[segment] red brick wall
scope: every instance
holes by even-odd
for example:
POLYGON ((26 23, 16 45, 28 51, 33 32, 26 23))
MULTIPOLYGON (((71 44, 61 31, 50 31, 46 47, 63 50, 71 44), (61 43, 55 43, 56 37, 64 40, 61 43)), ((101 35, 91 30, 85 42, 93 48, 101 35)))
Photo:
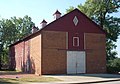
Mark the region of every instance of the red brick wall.
POLYGON ((30 71, 30 64, 29 66, 30 62, 30 42, 31 41, 27 40, 25 41, 24 42, 24 53, 23 58, 24 62, 23 60, 24 69, 23 67, 24 72, 25 72, 29 73, 30 71))
POLYGON ((86 51, 86 67, 87 73, 105 73, 106 71, 106 56, 105 41, 105 35, 103 34, 99 34, 89 33, 85 33, 85 43, 84 47, 86 51))
POLYGON ((41 35, 42 34, 38 35, 30 39, 30 59, 31 67, 30 65, 31 69, 31 73, 34 73, 38 75, 41 75, 41 35))
POLYGON ((42 74, 65 74, 66 72, 66 59, 67 61, 66 54, 66 32, 49 31, 43 31, 42 34, 42 74))
POLYGON ((15 58, 15 64, 16 68, 15 66, 16 70, 21 71, 22 71, 23 63, 23 52, 24 48, 23 50, 24 46, 23 48, 24 42, 20 42, 20 43, 15 45, 14 48, 14 50, 15 54, 14 52, 15 58))
POLYGON ((32 37, 21 42, 16 44, 16 45, 10 47, 10 58, 11 56, 10 61, 10 68, 12 69, 14 68, 19 71, 23 71, 29 73, 34 73, 38 75, 41 75, 41 35, 36 35, 32 37), (12 61, 13 60, 15 61, 12 61))
POLYGON ((10 70, 14 70, 16 66, 15 57, 15 50, 14 46, 10 46, 9 49, 9 68, 10 70))

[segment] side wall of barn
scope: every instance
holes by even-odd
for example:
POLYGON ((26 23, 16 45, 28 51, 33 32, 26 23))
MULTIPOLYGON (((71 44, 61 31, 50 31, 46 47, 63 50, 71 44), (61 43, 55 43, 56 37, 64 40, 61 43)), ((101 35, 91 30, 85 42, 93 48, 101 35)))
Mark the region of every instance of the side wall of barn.
POLYGON ((20 71, 22 71, 23 67, 23 55, 24 49, 23 45, 24 47, 24 42, 21 42, 15 45, 10 47, 10 53, 9 51, 10 57, 10 61, 9 59, 10 63, 10 69, 20 71))
POLYGON ((22 41, 23 42, 16 43, 16 44, 11 46, 10 49, 9 56, 10 54, 10 61, 9 59, 10 63, 10 69, 13 70, 22 71, 28 73, 34 73, 38 75, 41 75, 41 34, 37 34, 37 35, 31 37, 22 41))
POLYGON ((15 70, 16 65, 15 54, 15 47, 14 46, 10 46, 9 49, 9 69, 11 70, 15 70))
POLYGON ((41 34, 40 34, 36 36, 31 38, 30 41, 30 63, 31 73, 35 73, 37 75, 41 75, 41 34))

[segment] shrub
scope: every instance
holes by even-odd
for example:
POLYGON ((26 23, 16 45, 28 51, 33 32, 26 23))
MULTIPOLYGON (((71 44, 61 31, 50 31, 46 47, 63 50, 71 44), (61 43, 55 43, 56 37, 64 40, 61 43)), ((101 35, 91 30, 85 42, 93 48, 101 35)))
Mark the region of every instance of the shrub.
POLYGON ((113 60, 109 60, 107 64, 107 72, 110 73, 116 73, 120 72, 120 58, 117 58, 113 60))

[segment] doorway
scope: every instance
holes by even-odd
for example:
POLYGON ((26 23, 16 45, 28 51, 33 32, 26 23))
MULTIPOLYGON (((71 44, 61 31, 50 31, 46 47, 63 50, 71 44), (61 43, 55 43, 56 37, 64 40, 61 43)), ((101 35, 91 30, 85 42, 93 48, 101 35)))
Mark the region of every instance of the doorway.
POLYGON ((85 73, 86 71, 86 66, 85 55, 85 51, 67 51, 67 74, 74 74, 85 73))

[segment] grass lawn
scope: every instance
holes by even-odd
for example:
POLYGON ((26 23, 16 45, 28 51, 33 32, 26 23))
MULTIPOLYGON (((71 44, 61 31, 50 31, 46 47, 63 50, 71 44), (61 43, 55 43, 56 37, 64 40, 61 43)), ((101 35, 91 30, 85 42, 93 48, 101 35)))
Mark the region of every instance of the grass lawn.
POLYGON ((25 78, 0 78, 0 84, 18 84, 28 82, 48 82, 61 81, 61 80, 55 78, 49 77, 36 77, 32 78, 29 77, 25 78))
MULTIPOLYGON (((48 82, 61 81, 61 80, 51 77, 35 76, 31 76, 27 75, 29 76, 15 78, 0 78, 0 84, 22 84, 20 83, 25 84, 28 82, 48 82)), ((10 75, 21 74, 21 72, 9 71, 0 71, 0 75, 2 76, 3 75, 10 75)))
POLYGON ((15 79, 5 78, 0 78, 0 84, 20 84, 19 81, 15 81, 15 79))
POLYGON ((5 74, 3 75, 8 74, 17 74, 22 72, 14 71, 0 71, 0 75, 5 74))

